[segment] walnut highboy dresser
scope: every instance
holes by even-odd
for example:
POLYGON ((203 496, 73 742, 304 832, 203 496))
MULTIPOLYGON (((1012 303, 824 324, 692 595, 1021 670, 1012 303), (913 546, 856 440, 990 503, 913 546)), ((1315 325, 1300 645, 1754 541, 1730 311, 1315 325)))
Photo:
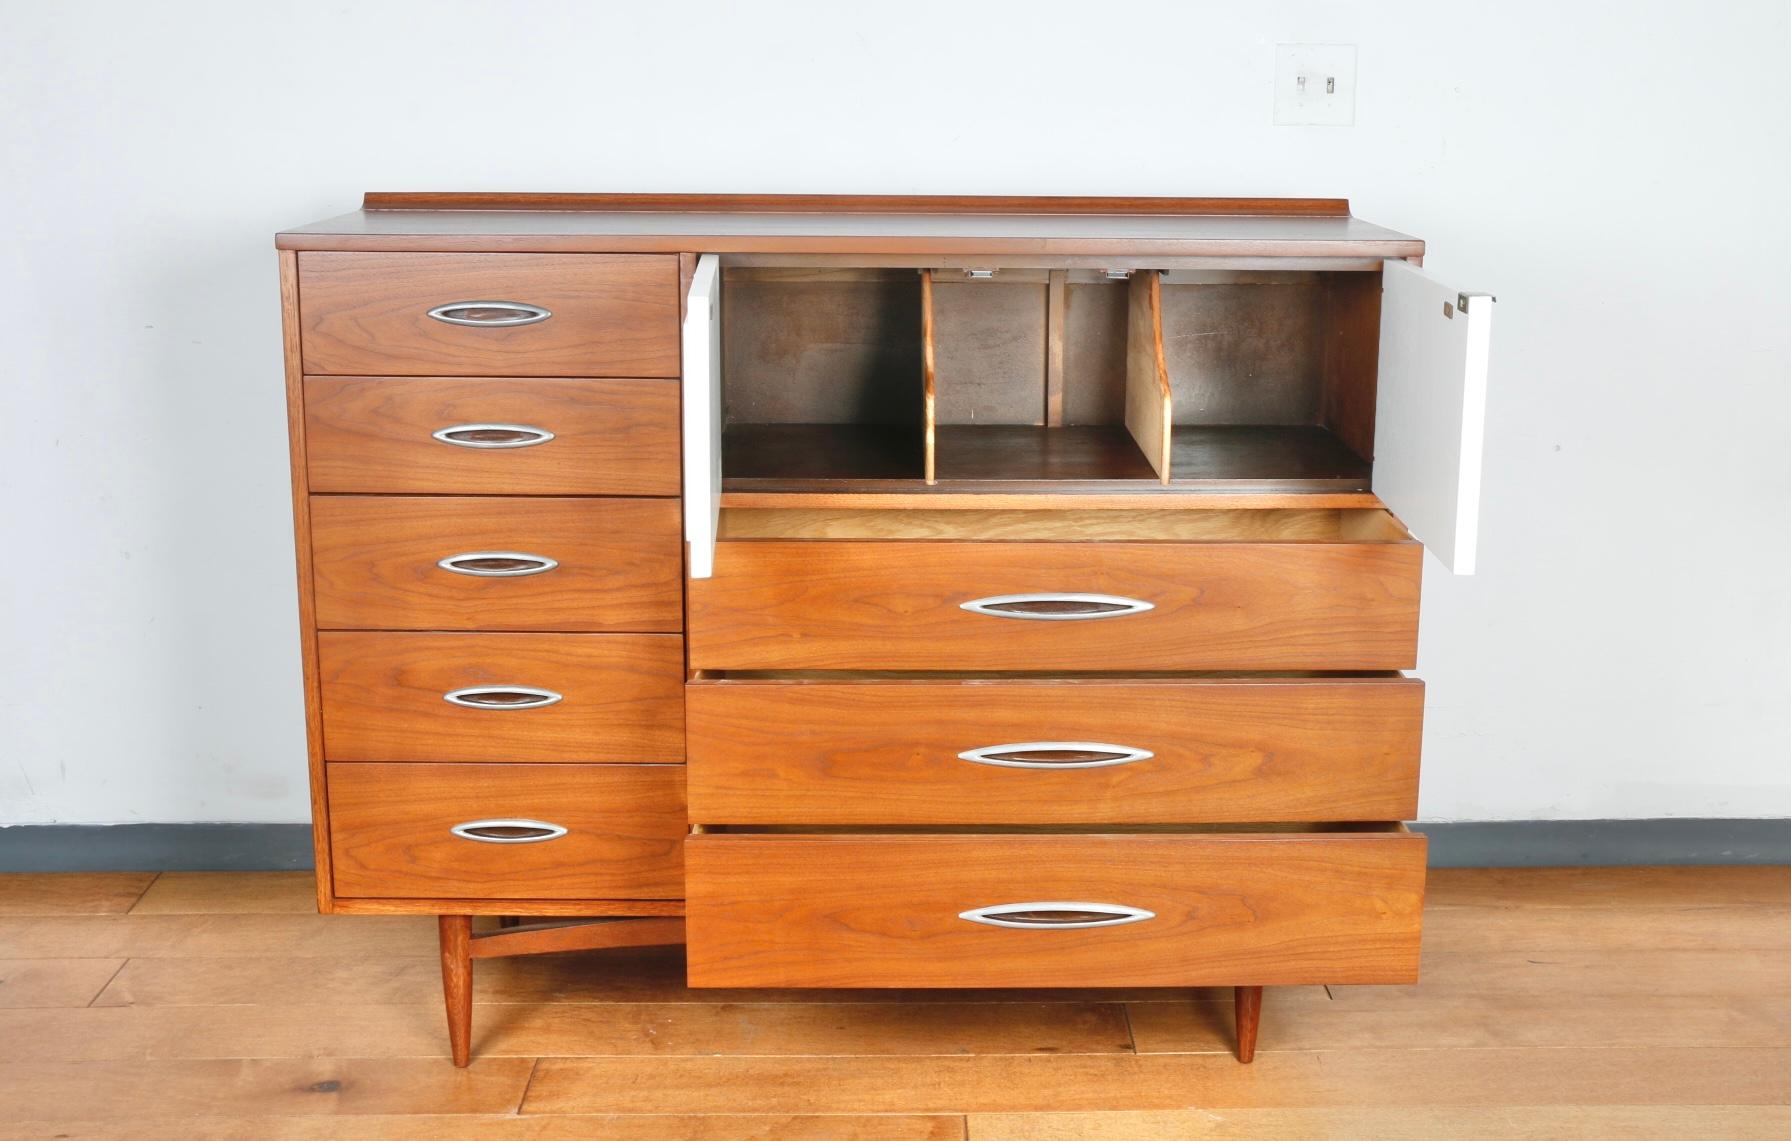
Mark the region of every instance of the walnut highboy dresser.
POLYGON ((1414 679, 1422 545, 1460 574, 1473 562, 1491 297, 1448 289, 1418 269, 1423 243, 1356 220, 1335 200, 372 194, 360 212, 279 234, 319 907, 325 912, 438 914, 452 1054, 468 1061, 474 958, 682 941, 692 987, 1236 987, 1239 1058, 1251 1059, 1263 985, 1411 982, 1417 975, 1426 842, 1398 822, 1416 815, 1423 685, 1414 679))

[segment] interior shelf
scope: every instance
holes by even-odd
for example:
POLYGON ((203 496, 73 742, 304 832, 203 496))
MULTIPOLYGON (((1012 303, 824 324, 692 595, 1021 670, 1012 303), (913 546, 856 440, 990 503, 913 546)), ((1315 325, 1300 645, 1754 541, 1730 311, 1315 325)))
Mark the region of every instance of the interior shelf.
POLYGON ((908 491, 1171 492, 1203 489, 1233 491, 1368 491, 1370 466, 1325 428, 1309 426, 1175 426, 1171 433, 1174 479, 1165 486, 1124 426, 939 425, 935 484, 925 484, 920 435, 913 426, 840 424, 731 425, 723 437, 724 489, 732 491, 908 491))

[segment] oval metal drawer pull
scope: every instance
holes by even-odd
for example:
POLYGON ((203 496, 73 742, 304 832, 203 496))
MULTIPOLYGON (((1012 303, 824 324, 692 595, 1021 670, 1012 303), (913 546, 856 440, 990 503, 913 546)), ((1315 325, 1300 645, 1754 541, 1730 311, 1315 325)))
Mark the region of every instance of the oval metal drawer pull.
POLYGON ((566 827, 541 821, 524 819, 487 819, 466 822, 453 826, 450 830, 452 834, 463 839, 487 843, 504 844, 537 843, 555 839, 569 834, 566 827))
POLYGON ((446 444, 473 449, 505 449, 529 447, 547 443, 555 438, 554 432, 528 425, 495 423, 468 423, 442 428, 432 433, 433 438, 446 444))
POLYGON ((1091 593, 1060 593, 1049 592, 988 596, 959 604, 963 610, 1004 618, 1059 621, 1109 618, 1141 613, 1155 608, 1151 602, 1114 595, 1091 593))
POLYGON ((427 310, 427 316, 450 325, 487 328, 524 326, 544 321, 552 316, 551 311, 539 306, 519 302, 495 300, 473 300, 452 302, 427 310))
POLYGON ((999 927, 1022 929, 1082 929, 1116 926, 1139 922, 1155 918, 1155 913, 1144 909, 1117 904, 1082 902, 1045 901, 1013 903, 988 906, 961 912, 959 918, 973 922, 999 927))
POLYGON ((988 746, 964 751, 957 754, 959 759, 985 765, 1034 769, 1081 769, 1115 766, 1151 759, 1155 754, 1150 750, 1097 742, 1038 741, 988 746))
POLYGON ((440 559, 436 566, 451 573, 475 577, 495 578, 524 577, 545 573, 559 567, 558 561, 548 557, 519 552, 485 551, 463 553, 440 559))
POLYGON ((443 695, 445 701, 462 707, 485 710, 509 710, 542 708, 563 701, 563 694, 542 688, 522 686, 480 686, 457 689, 443 695))

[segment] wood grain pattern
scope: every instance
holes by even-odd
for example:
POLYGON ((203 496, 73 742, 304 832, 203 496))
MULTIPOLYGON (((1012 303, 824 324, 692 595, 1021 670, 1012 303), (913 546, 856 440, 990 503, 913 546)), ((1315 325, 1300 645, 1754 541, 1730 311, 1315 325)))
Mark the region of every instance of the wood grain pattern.
POLYGON ((689 837, 686 853, 690 981, 693 986, 1164 986, 1296 984, 1324 981, 1416 981, 1425 853, 1423 837, 1392 831, 1352 833, 1213 833, 1170 835, 857 834, 805 835, 700 834, 689 837), (1120 904, 1152 911, 1152 919, 1102 929, 1010 930, 966 921, 958 913, 994 904, 1059 900, 1120 904))
POLYGON ((313 374, 675 377, 679 373, 677 266, 676 256, 467 253, 307 253, 299 255, 304 371, 313 374), (473 329, 441 322, 426 315, 434 306, 477 300, 518 302, 547 308, 553 316, 536 324, 473 329))
POLYGON ((359 1059, 307 1058, 258 1060, 122 1061, 71 1065, 49 1062, 17 1062, 0 1066, 0 1120, 12 1122, 120 1121, 134 1128, 145 1117, 187 1118, 259 1114, 274 1118, 302 1115, 322 1115, 393 1114, 506 1114, 516 1110, 534 1063, 528 1059, 497 1059, 465 1072, 443 1065, 439 1059, 359 1059))
MULTIPOLYGON (((1416 1107, 1382 1104, 1364 1107, 1180 1109, 1029 1113, 979 1113, 966 1116, 969 1141, 1149 1141, 1207 1139, 1275 1141, 1336 1141, 1343 1138, 1375 1138, 1379 1141, 1473 1141, 1550 1141, 1570 1137, 1609 1141, 1706 1135, 1732 1141, 1779 1141, 1791 1128, 1791 1107, 1746 1106, 1520 1105, 1416 1107)), ((1397 1097, 1396 1087, 1389 1086, 1389 1098, 1397 1097)))
POLYGON ((331 761, 612 761, 675 762, 683 760, 682 643, 678 636, 658 634, 465 634, 326 631, 319 635, 325 729, 331 761), (546 688, 562 694, 565 700, 540 709, 468 709, 445 702, 444 693, 479 685, 519 685, 546 688))
POLYGON ((1780 1107, 1785 1104, 1791 1049, 1737 1049, 1485 1051, 1441 1049, 1265 1052, 1247 1069, 1225 1054, 1047 1057, 1022 1055, 914 1058, 545 1059, 538 1067, 523 1106, 524 1114, 587 1112, 864 1112, 877 1109, 906 1112, 1051 1112, 1113 1108, 1184 1108, 1195 1099, 1206 1113, 1238 1107, 1366 1107, 1381 1113, 1390 1102, 1404 1106, 1675 1105, 1780 1107))
POLYGON ((567 210, 718 213, 1063 214, 1122 214, 1212 216, 1238 215, 1348 217, 1347 199, 1319 198, 979 195, 711 194, 448 192, 367 192, 363 199, 363 210, 567 210))
POLYGON ((537 925, 518 925, 473 937, 470 946, 470 958, 477 959, 636 947, 682 945, 685 941, 685 925, 682 918, 635 918, 624 920, 602 920, 579 923, 545 923, 537 925))
POLYGON ((451 1061, 457 1067, 466 1067, 470 1060, 472 1000, 472 965, 470 953, 471 919, 465 915, 441 915, 438 920, 441 965, 451 1061))
POLYGON ((307 754, 317 909, 325 914, 331 910, 327 793, 322 720, 321 689, 314 597, 308 476, 301 337, 300 279, 297 254, 282 250, 279 262, 286 406, 287 415, 301 665, 307 754))
MULTIPOLYGON (((756 1114, 748 1116, 691 1114, 531 1116, 508 1114, 437 1115, 424 1110, 408 1116, 397 1106, 391 1112, 358 1114, 324 1113, 309 1117, 279 1115, 277 1106, 266 1111, 216 1112, 209 1116, 143 1118, 60 1126, 57 1136, 85 1141, 423 1141, 627 1141, 872 1141, 965 1141, 961 1115, 800 1115, 756 1114)), ((44 1141, 41 1124, 9 1125, 0 1121, 0 1141, 44 1141)), ((1729 1141, 1749 1141, 1737 1133, 1729 1141)))
POLYGON ((1078 510, 1069 505, 1054 511, 1000 510, 954 511, 800 508, 728 510, 720 520, 723 539, 910 539, 980 541, 1028 540, 1165 542, 1297 540, 1324 542, 1352 539, 1398 542, 1409 538, 1401 525, 1388 512, 1325 509, 1161 511, 1145 508, 1124 512, 1078 510))
POLYGON ((678 632, 683 624, 681 514, 675 499, 340 496, 315 496, 311 507, 316 619, 322 629, 451 630, 524 630, 586 632, 678 632), (519 577, 484 578, 453 573, 437 565, 444 557, 479 552, 523 553, 554 559, 559 565, 543 573, 519 577))
MULTIPOLYGON (((830 491, 724 491, 721 501, 722 509, 793 508, 919 510, 1133 510, 1145 505, 1135 493, 970 492, 830 491)), ((1196 495, 1160 495, 1147 502, 1150 509, 1183 510, 1362 509, 1384 506, 1371 492, 1207 493, 1196 495)))
POLYGON ((307 871, 240 873, 216 872, 163 872, 129 911, 136 916, 192 914, 308 914, 315 910, 314 873, 307 871))
POLYGON ((1135 274, 1129 285, 1125 426, 1164 485, 1172 480, 1170 434, 1174 419, 1172 409, 1172 390, 1164 353, 1163 339, 1160 274, 1152 270, 1135 274))
POLYGON ((688 649, 693 669, 976 669, 990 670, 1135 669, 1407 669, 1415 664, 1421 549, 1415 542, 1109 543, 725 540, 717 544, 715 576, 688 584, 688 649), (1150 611, 1084 621, 1019 621, 966 611, 960 604, 982 597, 1028 592, 1093 592, 1143 600, 1155 605, 1150 611))
POLYGON ((676 382, 661 380, 335 377, 313 376, 304 379, 307 477, 312 492, 678 496, 680 489, 679 397, 676 382), (473 449, 444 444, 430 434, 456 424, 522 424, 555 433, 548 443, 510 449, 473 449))
POLYGON ((1380 274, 1327 274, 1324 323, 1327 334, 1323 358, 1321 420, 1346 446, 1363 459, 1372 459, 1375 453, 1375 426, 1381 308, 1380 274))
POLYGON ((0 1009, 61 1008, 86 1007, 102 992, 125 964, 124 959, 100 957, 38 959, 0 958, 0 1009))
POLYGON ((335 891, 340 896, 484 898, 679 898, 682 894, 680 847, 685 832, 682 767, 658 765, 496 765, 354 764, 331 766, 335 891), (533 819, 568 828, 568 834, 539 843, 495 844, 466 840, 449 832, 453 826, 483 819, 533 819))
POLYGON ((744 824, 1158 823, 1407 818, 1416 815, 1423 684, 1398 677, 1349 679, 1165 680, 788 681, 708 679, 686 687, 690 817, 695 821, 744 824), (1041 741, 1095 742, 1149 749, 1149 760, 1087 769, 1025 769, 970 763, 958 757, 965 750, 1006 743, 1041 741))
POLYGON ((0 917, 32 915, 93 914, 122 914, 131 910, 158 877, 152 872, 64 873, 0 873, 0 917))
POLYGON ((923 481, 930 485, 936 483, 936 429, 938 424, 933 275, 929 269, 920 272, 921 286, 921 324, 923 399, 923 481))
POLYGON ((682 899, 647 900, 535 899, 502 898, 489 900, 413 898, 356 898, 338 900, 336 909, 340 914, 373 916, 428 915, 455 912, 479 916, 516 917, 586 917, 596 914, 611 917, 633 916, 654 917, 684 915, 682 899))

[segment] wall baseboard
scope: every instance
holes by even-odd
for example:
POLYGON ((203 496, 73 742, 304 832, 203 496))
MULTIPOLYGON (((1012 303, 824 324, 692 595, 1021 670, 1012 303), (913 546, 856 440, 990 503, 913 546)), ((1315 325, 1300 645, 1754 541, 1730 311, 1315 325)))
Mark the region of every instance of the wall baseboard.
MULTIPOLYGON (((1455 822, 1422 823, 1414 827, 1430 837, 1430 862, 1433 867, 1480 867, 1791 864, 1791 819, 1653 819, 1627 820, 1455 822)), ((193 823, 187 824, 75 825, 24 825, 0 827, 0 872, 121 871, 253 871, 309 869, 312 865, 311 832, 308 824, 193 823)))

